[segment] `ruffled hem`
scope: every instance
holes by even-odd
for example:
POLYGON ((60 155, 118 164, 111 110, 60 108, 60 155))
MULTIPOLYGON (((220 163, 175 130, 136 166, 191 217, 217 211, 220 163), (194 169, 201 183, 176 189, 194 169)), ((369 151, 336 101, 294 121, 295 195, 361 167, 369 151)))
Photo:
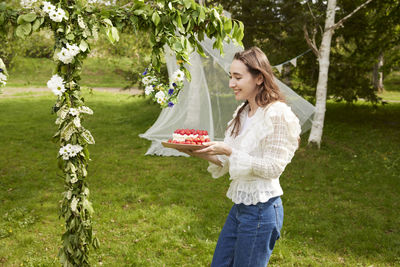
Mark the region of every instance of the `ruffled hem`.
POLYGON ((260 202, 267 202, 271 197, 282 196, 283 192, 280 186, 276 187, 275 185, 273 191, 271 185, 263 181, 253 181, 233 180, 231 183, 226 195, 229 198, 236 204, 242 203, 246 205, 254 205, 260 202))

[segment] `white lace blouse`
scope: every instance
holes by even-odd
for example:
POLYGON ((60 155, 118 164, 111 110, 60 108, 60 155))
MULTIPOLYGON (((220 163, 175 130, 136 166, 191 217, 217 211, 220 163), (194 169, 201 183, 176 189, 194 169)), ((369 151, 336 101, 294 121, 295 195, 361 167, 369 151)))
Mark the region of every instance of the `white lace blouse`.
MULTIPOLYGON (((231 182, 227 193, 227 197, 237 204, 242 203, 246 205, 255 204, 259 202, 267 202, 270 198, 282 195, 283 192, 279 182, 279 178, 288 163, 290 163, 293 156, 298 147, 298 140, 301 130, 298 118, 294 114, 289 106, 282 102, 277 101, 266 107, 259 107, 254 114, 250 123, 236 138, 230 135, 231 128, 226 130, 224 142, 231 146, 233 152, 229 157, 225 155, 219 155, 218 158, 222 163, 222 167, 212 163, 209 164, 208 170, 212 175, 213 178, 217 178, 229 172, 231 182)), ((248 104, 240 115, 241 122, 244 122, 249 110, 248 104)), ((235 117, 240 107, 239 106, 232 117, 235 117)))

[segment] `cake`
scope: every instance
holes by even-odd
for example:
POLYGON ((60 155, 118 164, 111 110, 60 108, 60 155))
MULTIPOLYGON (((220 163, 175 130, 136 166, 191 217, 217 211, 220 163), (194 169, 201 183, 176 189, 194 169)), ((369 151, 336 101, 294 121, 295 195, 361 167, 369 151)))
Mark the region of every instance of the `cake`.
POLYGON ((169 139, 168 142, 170 143, 181 144, 202 145, 204 141, 205 142, 210 142, 209 135, 208 137, 208 132, 205 130, 184 129, 183 129, 178 129, 174 131, 173 135, 173 139, 169 139))

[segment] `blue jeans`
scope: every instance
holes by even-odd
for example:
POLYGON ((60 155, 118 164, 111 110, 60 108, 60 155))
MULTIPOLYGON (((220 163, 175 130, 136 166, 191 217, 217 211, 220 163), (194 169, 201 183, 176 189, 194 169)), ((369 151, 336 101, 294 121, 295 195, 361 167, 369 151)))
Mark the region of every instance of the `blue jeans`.
POLYGON ((219 237, 214 254, 211 267, 223 267, 227 266, 242 267, 263 267, 267 266, 270 257, 276 241, 280 236, 280 232, 283 222, 283 208, 281 198, 278 196, 271 199, 267 202, 254 205, 234 204, 230 211, 219 237))

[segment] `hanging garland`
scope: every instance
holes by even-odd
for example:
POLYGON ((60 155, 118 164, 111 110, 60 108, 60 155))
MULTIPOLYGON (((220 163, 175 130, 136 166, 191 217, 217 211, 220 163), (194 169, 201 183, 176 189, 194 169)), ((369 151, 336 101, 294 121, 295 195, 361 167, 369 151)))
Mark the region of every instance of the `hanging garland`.
MULTIPOLYGON (((115 1, 95 0, 52 0, 48 1, 32 0, 21 0, 22 10, 15 10, 0 2, 0 34, 6 34, 6 27, 15 30, 16 36, 23 38, 40 29, 46 27, 53 31, 55 39, 54 59, 57 65, 47 84, 48 88, 58 97, 52 111, 58 115, 55 124, 59 127, 53 138, 59 146, 58 156, 58 165, 63 173, 65 190, 61 202, 60 217, 64 218, 66 228, 62 238, 62 245, 59 252, 59 256, 62 266, 89 266, 89 255, 90 247, 98 248, 100 241, 93 235, 92 222, 93 209, 89 198, 90 192, 87 180, 90 157, 88 145, 96 143, 93 136, 83 125, 85 116, 94 114, 92 110, 86 106, 80 90, 80 78, 84 60, 90 52, 89 38, 97 39, 99 32, 105 33, 112 44, 119 41, 119 31, 124 30, 136 34, 141 31, 149 32, 152 50, 151 65, 143 74, 142 82, 148 95, 162 107, 172 107, 177 101, 177 96, 183 85, 184 79, 191 80, 190 74, 183 64, 189 63, 189 55, 194 50, 205 56, 203 51, 197 40, 202 41, 205 35, 215 40, 214 47, 223 53, 223 40, 228 39, 240 43, 243 37, 243 23, 222 16, 222 6, 210 8, 199 5, 192 0, 156 0, 152 1, 134 0, 130 4, 120 7, 115 6, 115 1), (176 55, 179 68, 167 84, 161 82, 159 71, 164 44, 168 45, 176 55)), ((7 79, 7 73, 3 63, 0 67, 0 87, 5 86, 7 79)))

